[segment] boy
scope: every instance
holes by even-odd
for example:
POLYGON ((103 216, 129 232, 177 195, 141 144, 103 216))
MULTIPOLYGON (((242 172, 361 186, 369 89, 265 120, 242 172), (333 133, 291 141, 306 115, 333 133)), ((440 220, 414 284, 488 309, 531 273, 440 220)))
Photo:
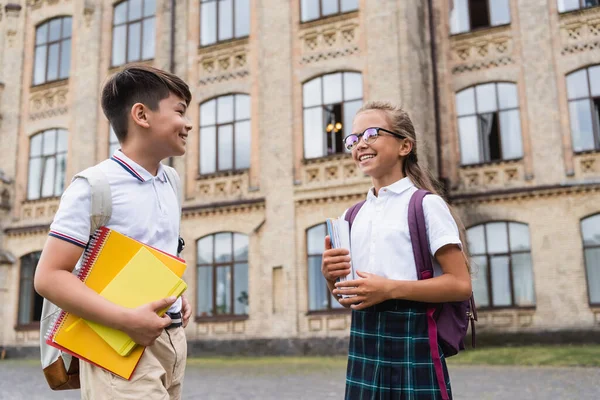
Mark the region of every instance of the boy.
MULTIPOLYGON (((180 399, 187 349, 184 331, 192 310, 185 299, 162 299, 135 309, 127 309, 111 303, 87 287, 72 273, 89 239, 90 223, 90 187, 86 179, 75 179, 64 193, 39 262, 35 277, 35 288, 38 293, 63 309, 90 320, 124 331, 138 344, 148 346, 130 381, 124 380, 89 363, 80 361, 81 399, 180 399), (168 306, 170 311, 161 318, 155 312, 168 306)), ((185 114, 192 96, 186 83, 176 76, 149 66, 138 65, 128 67, 111 77, 102 90, 102 108, 122 146, 111 158, 98 165, 109 181, 112 197, 112 214, 107 226, 126 235, 170 254, 177 254, 180 217, 177 195, 168 181, 161 160, 184 154, 187 136, 192 127, 185 114)))

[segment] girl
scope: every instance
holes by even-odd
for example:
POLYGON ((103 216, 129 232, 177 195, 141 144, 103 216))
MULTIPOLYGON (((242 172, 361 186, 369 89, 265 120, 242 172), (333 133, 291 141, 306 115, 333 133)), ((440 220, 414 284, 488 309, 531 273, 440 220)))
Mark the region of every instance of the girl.
POLYGON ((348 249, 332 249, 329 237, 325 239, 326 250, 323 255, 322 272, 331 291, 341 304, 352 309, 352 318, 345 399, 440 399, 451 396, 449 377, 441 348, 440 349, 446 388, 442 389, 437 381, 428 341, 426 303, 462 301, 470 297, 472 289, 469 269, 463 251, 458 227, 445 201, 438 194, 424 197, 423 206, 431 254, 434 258, 434 279, 418 280, 408 228, 408 205, 412 194, 420 187, 437 194, 429 174, 418 165, 416 136, 413 124, 405 111, 388 103, 370 101, 359 110, 353 122, 353 133, 344 139, 345 146, 352 151, 352 157, 363 172, 371 177, 373 186, 368 192, 366 201, 353 222, 351 232, 352 264, 360 279, 335 283, 338 278, 350 272, 350 259, 348 249), (341 299, 342 294, 351 296, 341 299))

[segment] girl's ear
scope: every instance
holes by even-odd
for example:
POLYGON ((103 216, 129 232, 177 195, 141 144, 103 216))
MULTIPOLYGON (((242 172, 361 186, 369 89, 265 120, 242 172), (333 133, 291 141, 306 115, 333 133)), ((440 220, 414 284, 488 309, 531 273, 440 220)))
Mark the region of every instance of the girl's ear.
POLYGON ((149 128, 149 124, 147 111, 145 106, 141 103, 136 103, 132 106, 130 114, 135 124, 139 125, 141 127, 145 128, 149 128))
POLYGON ((411 141, 407 139, 403 139, 401 144, 399 148, 399 156, 404 157, 408 156, 411 152, 413 147, 413 145, 411 141))

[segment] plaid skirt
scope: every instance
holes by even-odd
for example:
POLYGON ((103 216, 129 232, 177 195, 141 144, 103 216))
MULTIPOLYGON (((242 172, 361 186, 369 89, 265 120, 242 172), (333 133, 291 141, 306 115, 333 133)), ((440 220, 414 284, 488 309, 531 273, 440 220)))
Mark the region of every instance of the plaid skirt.
MULTIPOLYGON (((352 310, 352 319, 346 380, 345 400, 382 400, 386 399, 421 400, 442 399, 440 392, 429 345, 426 306, 422 303, 395 300, 391 300, 360 311, 352 310)), ((449 376, 441 347, 439 350, 448 394, 452 400, 449 376)))

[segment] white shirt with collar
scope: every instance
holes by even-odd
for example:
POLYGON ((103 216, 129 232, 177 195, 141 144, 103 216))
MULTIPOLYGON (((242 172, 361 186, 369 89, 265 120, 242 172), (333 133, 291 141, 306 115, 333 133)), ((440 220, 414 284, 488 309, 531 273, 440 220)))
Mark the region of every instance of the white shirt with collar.
MULTIPOLYGON (((168 180, 161 163, 155 176, 154 176, 119 150, 110 158, 98 164, 109 181, 112 197, 112 214, 107 227, 174 256, 177 252, 180 222, 179 207, 176 193, 168 180)), ((62 195, 59 208, 51 225, 49 235, 84 248, 89 240, 91 189, 86 179, 75 179, 68 187, 62 195)), ((168 311, 178 313, 181 309, 181 299, 178 299, 168 311)))
MULTIPOLYGON (((406 177, 388 186, 380 189, 377 197, 373 194, 373 187, 369 190, 366 201, 355 218, 351 231, 351 255, 352 265, 355 271, 369 272, 389 279, 400 280, 417 280, 417 275, 412 246, 409 233, 408 220, 408 207, 411 196, 417 189, 408 177, 406 177)), ((423 207, 431 255, 435 254, 442 246, 449 244, 456 244, 462 247, 457 226, 445 202, 439 195, 429 195, 424 198, 423 207)), ((434 276, 441 276, 441 268, 434 258, 434 276)))

